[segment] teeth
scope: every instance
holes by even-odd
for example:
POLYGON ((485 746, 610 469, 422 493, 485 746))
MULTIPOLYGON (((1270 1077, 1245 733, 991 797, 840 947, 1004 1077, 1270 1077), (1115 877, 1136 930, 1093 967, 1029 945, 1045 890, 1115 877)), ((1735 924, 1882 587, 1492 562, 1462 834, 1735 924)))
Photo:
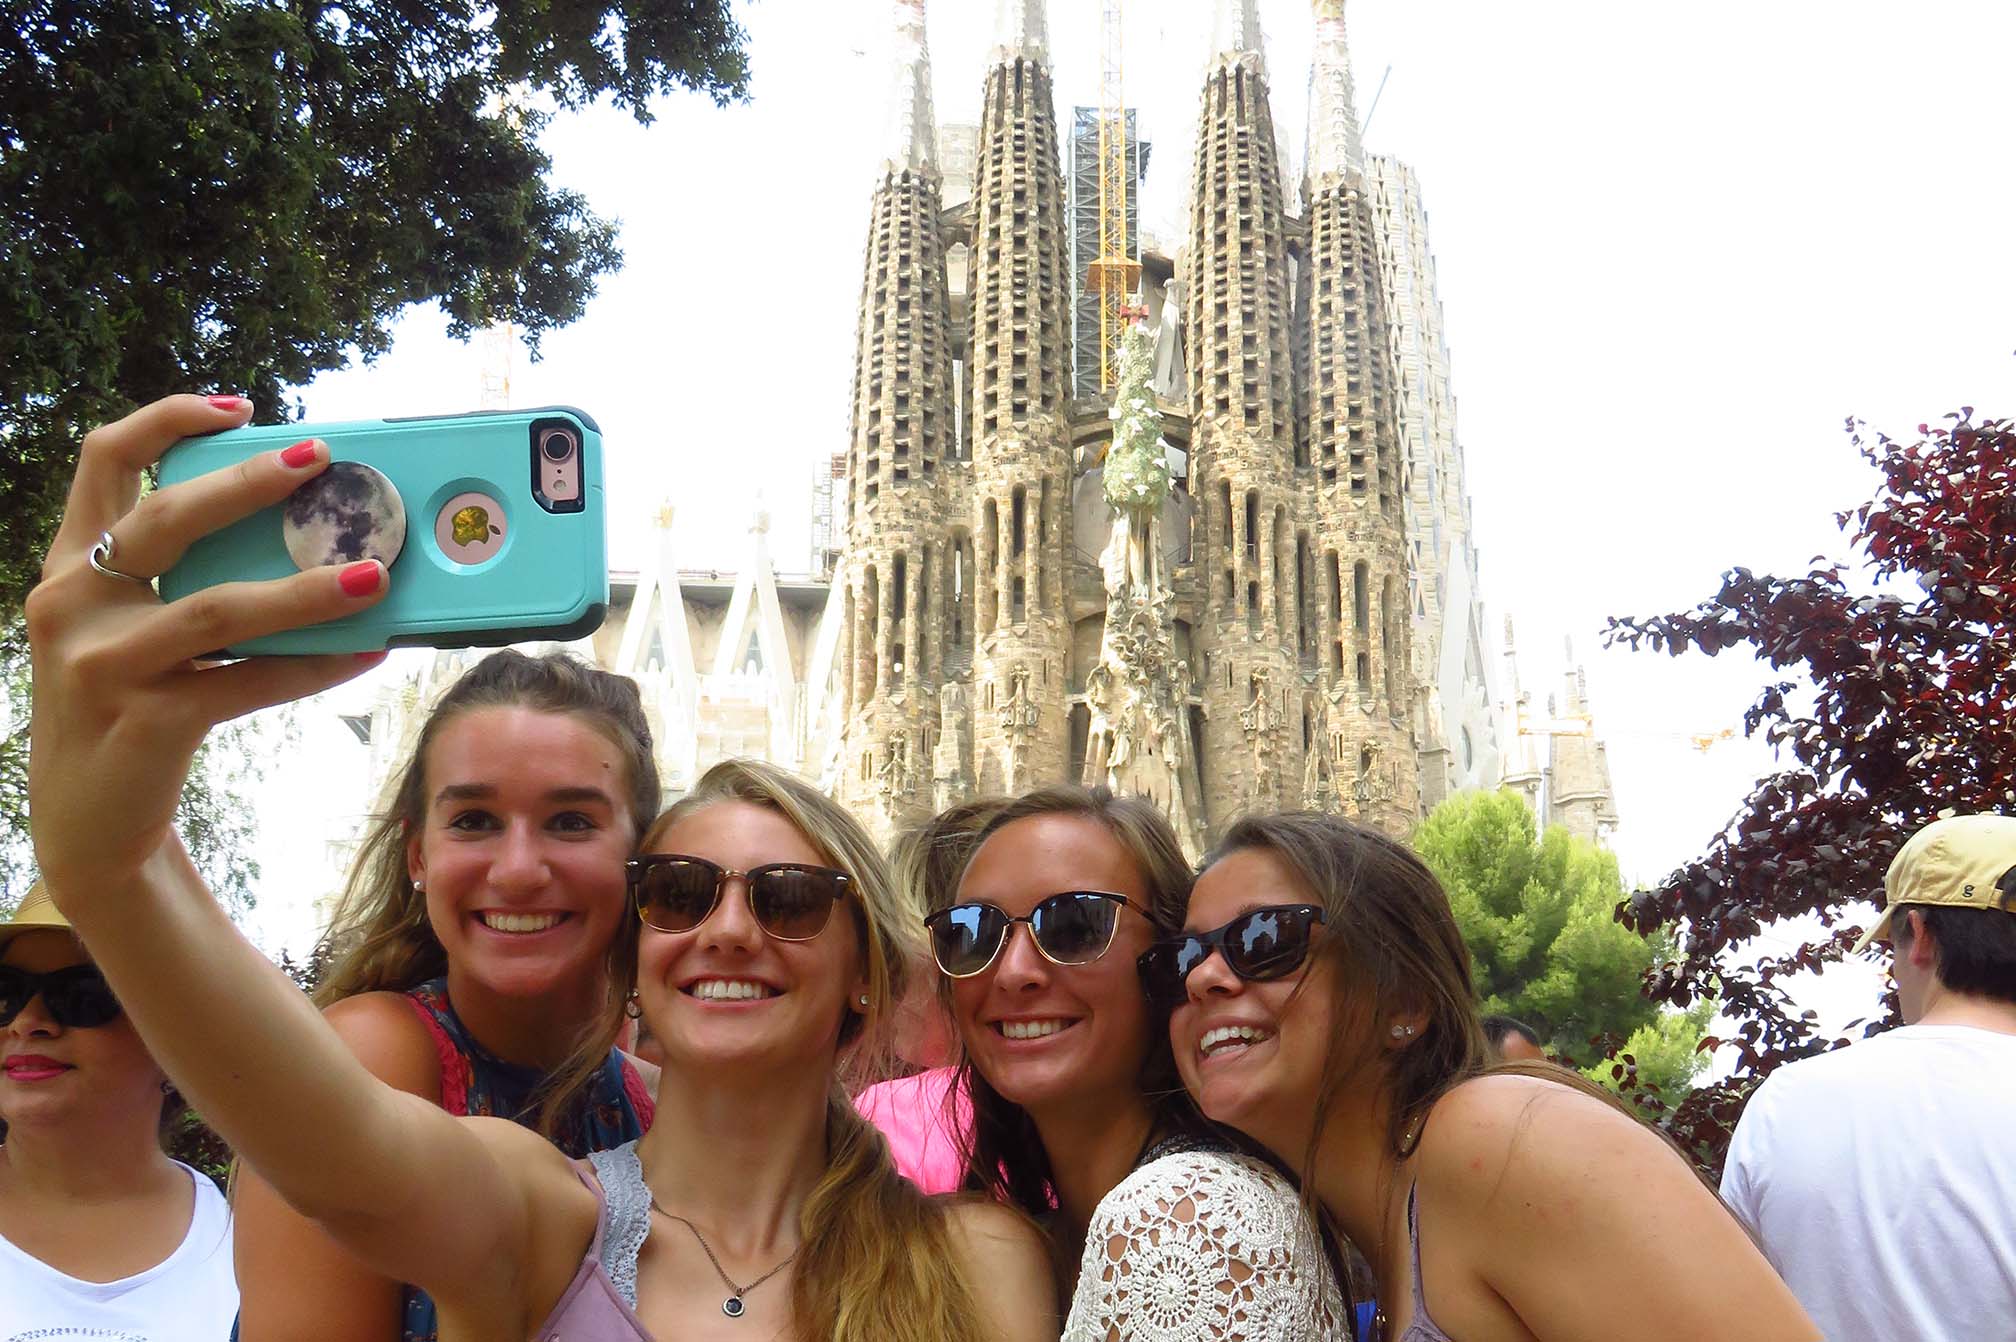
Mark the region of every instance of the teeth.
POLYGON ((758 982, 738 980, 711 979, 696 982, 688 990, 690 994, 703 1000, 719 1000, 726 1001, 759 999, 776 995, 776 990, 758 982))
POLYGON ((1207 1055, 1222 1047, 1237 1045, 1247 1045, 1272 1037, 1271 1032, 1248 1026, 1227 1026, 1214 1028, 1203 1035, 1199 1044, 1200 1052, 1207 1055))
POLYGON ((1041 1021, 1000 1021, 1000 1028, 1005 1037, 1018 1040, 1039 1038, 1053 1035, 1068 1027, 1072 1022, 1065 1020, 1045 1020, 1041 1021))
POLYGON ((508 913, 485 911, 480 915, 485 926, 497 931, 509 933, 528 933, 542 931, 557 925, 563 917, 557 913, 532 914, 528 913, 508 913))

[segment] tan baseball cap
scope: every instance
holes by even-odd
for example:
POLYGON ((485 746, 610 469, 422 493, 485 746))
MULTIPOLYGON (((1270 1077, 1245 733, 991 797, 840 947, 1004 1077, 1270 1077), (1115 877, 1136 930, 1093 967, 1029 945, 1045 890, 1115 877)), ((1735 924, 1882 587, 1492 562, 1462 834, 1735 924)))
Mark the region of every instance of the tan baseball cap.
POLYGON ((2016 914, 2016 817, 1990 814, 1945 817, 1925 826, 1907 840, 1891 863, 1885 878, 1886 910, 1853 947, 1855 953, 1889 934, 1893 915, 1901 905, 1931 905, 1984 909, 2000 908, 2016 914))

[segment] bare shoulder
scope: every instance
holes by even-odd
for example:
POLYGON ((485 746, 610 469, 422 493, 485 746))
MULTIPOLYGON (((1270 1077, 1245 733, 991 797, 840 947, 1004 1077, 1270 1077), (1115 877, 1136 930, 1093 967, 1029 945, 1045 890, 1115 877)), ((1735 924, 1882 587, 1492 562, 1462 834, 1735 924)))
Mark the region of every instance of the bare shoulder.
POLYGON ((1058 1335, 1055 1284, 1046 1240, 1031 1219, 1010 1208, 978 1200, 961 1200, 946 1207, 946 1227, 960 1274, 982 1316, 992 1342, 1048 1342, 1058 1335))
POLYGON ((335 1002, 324 1010, 324 1018, 352 1052, 379 1079, 399 1089, 435 1101, 441 1090, 441 1063, 431 1036, 404 994, 386 991, 364 993, 335 1002))
POLYGON ((1046 1255, 1046 1241, 1035 1223, 1017 1210, 987 1201, 962 1199, 946 1207, 946 1223, 956 1253, 963 1260, 985 1263, 993 1253, 1026 1250, 1039 1256, 1046 1255))
POLYGON ((1567 1189, 1590 1184, 1606 1187, 1657 1185, 1706 1193, 1682 1158, 1653 1130, 1617 1106, 1574 1087, 1531 1076, 1498 1073, 1463 1082, 1436 1104, 1421 1144, 1415 1177, 1429 1198, 1444 1209, 1457 1209, 1488 1222, 1496 1216, 1522 1216, 1539 1193, 1551 1201, 1567 1189))

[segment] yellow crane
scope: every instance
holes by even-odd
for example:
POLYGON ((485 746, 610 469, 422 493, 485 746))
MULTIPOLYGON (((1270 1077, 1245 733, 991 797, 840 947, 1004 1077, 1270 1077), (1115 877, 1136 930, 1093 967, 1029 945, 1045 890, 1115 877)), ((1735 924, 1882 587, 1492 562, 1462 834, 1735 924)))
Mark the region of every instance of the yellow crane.
POLYGON ((1132 304, 1142 268, 1139 259, 1130 254, 1128 234, 1128 150, 1122 62, 1122 0, 1103 0, 1099 161, 1099 254, 1088 266, 1087 282, 1100 295, 1100 385, 1103 392, 1110 392, 1116 383, 1119 342, 1128 322, 1141 314, 1132 304))

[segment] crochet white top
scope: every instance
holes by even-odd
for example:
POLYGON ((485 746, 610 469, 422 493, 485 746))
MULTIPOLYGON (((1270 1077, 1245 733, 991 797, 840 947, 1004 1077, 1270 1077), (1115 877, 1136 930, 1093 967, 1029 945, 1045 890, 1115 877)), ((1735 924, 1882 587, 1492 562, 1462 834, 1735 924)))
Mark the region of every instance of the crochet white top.
POLYGON ((1325 1342, 1350 1339, 1347 1310, 1318 1236, 1291 1185, 1265 1163, 1239 1154, 1190 1149, 1153 1159, 1139 1166, 1098 1204, 1090 1226, 1062 1342, 1325 1342))

